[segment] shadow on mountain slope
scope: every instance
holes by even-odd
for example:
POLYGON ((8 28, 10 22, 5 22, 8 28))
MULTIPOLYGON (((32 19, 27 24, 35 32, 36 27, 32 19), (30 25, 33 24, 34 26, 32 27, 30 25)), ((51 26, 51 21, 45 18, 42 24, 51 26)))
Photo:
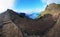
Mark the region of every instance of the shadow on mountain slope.
MULTIPOLYGON (((60 22, 60 18, 59 15, 60 17, 59 10, 58 11, 57 16, 55 13, 53 14, 49 12, 48 14, 44 14, 44 15, 35 20, 31 19, 28 19, 25 15, 25 13, 21 13, 20 15, 15 12, 12 10, 8 9, 8 10, 1 14, 0 15, 0 22, 2 22, 1 26, 3 27, 1 27, 2 31, 0 31, 1 33, 0 34, 3 35, 6 37, 25 37, 27 34, 27 36, 30 35, 28 36, 33 35, 39 35, 39 37, 41 36, 48 37, 60 37, 60 32, 59 34, 60 30, 59 27, 60 29, 60 24, 59 26, 60 22), (56 17, 55 18, 55 16, 56 16, 56 17), (3 33, 4 34, 2 34, 2 33, 3 33)), ((57 8, 58 10, 57 6, 56 7, 52 7, 54 8, 57 8)), ((53 11, 50 12, 54 12, 54 10, 53 8, 53 11)), ((47 12, 49 11, 48 9, 47 12)), ((55 6, 55 4, 53 5, 55 6)), ((49 8, 50 8, 50 7, 49 6, 49 8)), ((57 11, 57 10, 56 9, 56 11, 57 11)))

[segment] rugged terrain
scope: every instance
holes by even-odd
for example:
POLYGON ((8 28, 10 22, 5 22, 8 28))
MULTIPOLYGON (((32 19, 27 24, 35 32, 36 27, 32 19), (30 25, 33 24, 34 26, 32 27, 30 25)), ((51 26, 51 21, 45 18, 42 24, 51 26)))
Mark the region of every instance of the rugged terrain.
POLYGON ((55 21, 58 17, 60 13, 60 4, 57 4, 53 3, 48 5, 47 5, 46 9, 39 14, 41 15, 37 18, 40 18, 40 16, 44 16, 46 14, 50 14, 54 17, 55 21))
POLYGON ((26 15, 23 13, 20 14, 20 15, 15 12, 14 11, 9 9, 3 13, 1 14, 0 15, 0 37, 60 37, 60 5, 58 4, 53 3, 53 4, 48 5, 45 10, 46 11, 43 11, 40 15, 39 17, 38 15, 38 18, 36 20, 30 19, 24 16, 26 15))

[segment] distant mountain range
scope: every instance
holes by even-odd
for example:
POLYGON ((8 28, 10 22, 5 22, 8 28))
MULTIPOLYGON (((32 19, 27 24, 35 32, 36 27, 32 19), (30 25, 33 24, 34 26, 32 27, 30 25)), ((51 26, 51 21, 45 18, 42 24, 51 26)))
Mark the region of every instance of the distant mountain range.
POLYGON ((27 17, 31 19, 36 19, 39 15, 39 13, 37 12, 31 12, 31 14, 27 14, 23 12, 19 12, 21 13, 17 13, 21 15, 21 14, 25 14, 25 17, 27 17))

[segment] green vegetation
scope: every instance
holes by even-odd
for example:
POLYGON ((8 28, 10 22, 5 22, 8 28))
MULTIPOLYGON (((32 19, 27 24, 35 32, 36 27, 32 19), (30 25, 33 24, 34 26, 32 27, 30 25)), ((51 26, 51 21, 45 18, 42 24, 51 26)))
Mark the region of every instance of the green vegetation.
POLYGON ((56 4, 59 6, 60 8, 60 4, 56 4))

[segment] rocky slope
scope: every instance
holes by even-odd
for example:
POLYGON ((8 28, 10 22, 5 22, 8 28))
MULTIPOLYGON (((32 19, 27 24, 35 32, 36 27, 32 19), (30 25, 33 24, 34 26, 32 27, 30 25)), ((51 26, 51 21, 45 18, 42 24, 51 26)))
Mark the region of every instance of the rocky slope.
POLYGON ((3 13, 0 15, 1 17, 0 19, 2 19, 2 21, 5 21, 3 22, 5 25, 3 25, 3 32, 6 32, 4 34, 6 37, 12 37, 15 36, 15 37, 20 37, 18 35, 21 35, 21 37, 23 37, 24 36, 25 37, 27 33, 27 35, 39 35, 39 37, 40 37, 41 35, 44 35, 54 25, 56 21, 55 22, 51 14, 47 14, 37 20, 32 20, 32 19, 29 19, 25 17, 17 14, 17 13, 11 10, 8 9, 6 12, 3 13), (17 32, 15 28, 17 28, 17 32), (18 31, 20 31, 20 33, 18 33, 18 31), (4 22, 7 22, 7 23, 4 23, 4 22), (16 32, 16 33, 13 33, 16 32), (3 17, 5 17, 3 18, 3 17), (10 22, 10 21, 12 21, 10 22), (13 31, 11 32, 11 31, 13 31), (21 32, 23 32, 21 33, 21 32), (12 34, 10 35, 10 34, 12 34), (15 34, 17 34, 15 35, 15 34), (43 19, 44 18, 44 19, 43 19), (9 20, 10 20, 10 21, 9 20), (22 34, 23 34, 23 35, 22 34))
POLYGON ((45 15, 46 14, 51 14, 56 21, 59 16, 60 12, 60 4, 57 4, 53 3, 48 5, 47 5, 46 9, 42 12, 41 12, 40 16, 36 17, 39 18, 40 18, 40 17, 45 15))
POLYGON ((33 36, 33 35, 39 35, 39 37, 43 35, 53 26, 55 23, 54 19, 53 19, 52 15, 48 14, 44 16, 44 20, 43 17, 39 18, 38 20, 32 20, 32 19, 29 19, 25 17, 17 14, 16 12, 13 11, 14 11, 9 9, 3 13, 4 13, 0 14, 0 18, 1 20, 0 21, 2 22, 2 25, 1 26, 2 26, 2 28, 1 29, 2 29, 1 33, 2 32, 1 35, 7 36, 6 37, 26 37, 28 34, 29 36, 32 35, 33 36), (2 33, 4 33, 2 34, 2 33), (2 28, 3 28, 3 29, 2 28), (25 35, 26 34, 26 35, 25 35))
POLYGON ((59 9, 60 5, 58 3, 58 5, 53 3, 53 4, 48 5, 45 11, 44 10, 42 14, 41 12, 41 18, 40 16, 37 20, 33 20, 25 17, 25 14, 21 14, 21 15, 18 14, 12 10, 8 9, 8 10, 1 14, 0 15, 0 36, 3 37, 60 37, 60 32, 59 34, 60 29, 59 31, 60 25, 59 26, 60 22, 59 24, 60 20, 60 11, 59 13, 60 9, 59 11, 60 7, 59 9), (46 11, 47 14, 45 14, 46 11), (52 7, 52 8, 51 9, 51 7, 52 7), (56 11, 56 9, 57 9, 57 10, 56 11), (54 13, 54 11, 55 11, 55 12, 54 13), (37 36, 38 35, 40 36, 37 36))
POLYGON ((16 13, 11 10, 8 9, 8 10, 1 14, 0 15, 0 37, 23 37, 21 31, 11 20, 12 19, 14 19, 10 17, 10 15, 11 17, 10 12, 16 14, 16 13))
MULTIPOLYGON (((59 23, 60 19, 60 4, 57 4, 53 3, 49 5, 48 5, 45 10, 46 11, 44 11, 40 14, 41 15, 37 17, 40 18, 47 14, 51 14, 54 20, 55 22, 56 20, 56 22, 52 28, 47 32, 47 35, 46 33, 44 37, 60 37, 60 21, 59 23)), ((51 20, 51 19, 50 18, 50 20, 51 20)))
POLYGON ((46 33, 44 37, 60 37, 60 14, 59 17, 57 21, 53 27, 47 32, 47 35, 46 33))

